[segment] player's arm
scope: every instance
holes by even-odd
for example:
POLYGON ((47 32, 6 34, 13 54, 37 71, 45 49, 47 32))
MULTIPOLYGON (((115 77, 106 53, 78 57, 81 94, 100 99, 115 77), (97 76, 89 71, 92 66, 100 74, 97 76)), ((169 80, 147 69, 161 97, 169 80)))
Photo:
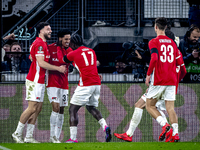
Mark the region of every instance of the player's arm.
POLYGON ((179 75, 179 81, 177 82, 179 82, 183 79, 187 72, 186 69, 183 59, 182 53, 178 50, 177 51, 176 64, 179 68, 177 69, 181 69, 178 71, 181 72, 177 75, 179 75))
POLYGON ((66 54, 63 58, 63 61, 67 63, 69 63, 74 60, 74 54, 75 56, 74 51, 69 52, 67 55, 66 54))
POLYGON ((150 76, 153 71, 153 70, 155 67, 158 60, 158 52, 157 48, 152 48, 151 51, 151 58, 149 66, 147 73, 148 76, 150 76))
MULTIPOLYGON (((59 46, 57 46, 57 56, 60 63, 66 63, 65 60, 64 62, 64 58, 65 54, 64 56, 63 51, 61 47, 59 46)), ((66 51, 67 55, 69 52, 73 51, 70 47, 66 50, 67 52, 66 51)), ((66 62, 69 63, 71 62, 66 62)))
POLYGON ((36 56, 36 60, 37 60, 39 66, 45 69, 50 70, 54 70, 58 71, 62 73, 65 73, 66 71, 66 67, 64 65, 60 66, 58 66, 52 65, 48 63, 45 61, 44 60, 44 56, 40 55, 38 56, 36 56))
POLYGON ((186 69, 185 65, 184 65, 180 67, 180 73, 179 82, 183 79, 187 72, 186 69))
POLYGON ((158 60, 158 50, 156 48, 152 48, 151 51, 151 58, 149 66, 147 73, 147 74, 146 78, 145 83, 148 87, 149 85, 151 74, 153 72, 153 68, 154 69, 156 64, 158 60))

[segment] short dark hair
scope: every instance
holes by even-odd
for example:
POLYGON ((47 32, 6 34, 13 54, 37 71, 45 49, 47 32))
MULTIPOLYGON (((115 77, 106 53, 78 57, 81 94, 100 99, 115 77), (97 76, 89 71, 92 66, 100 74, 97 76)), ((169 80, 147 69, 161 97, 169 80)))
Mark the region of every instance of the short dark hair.
POLYGON ((191 24, 191 25, 187 31, 186 34, 187 37, 190 37, 191 33, 195 30, 198 32, 200 32, 200 28, 196 25, 195 24, 191 24))
POLYGON ((164 17, 160 17, 155 19, 155 23, 160 30, 162 30, 166 29, 166 27, 168 23, 166 18, 164 17))
POLYGON ((67 28, 63 28, 65 29, 60 29, 57 34, 58 39, 60 36, 61 38, 68 34, 70 34, 71 36, 72 32, 67 28))
POLYGON ((21 48, 22 50, 22 48, 21 44, 17 42, 13 42, 10 46, 10 51, 14 45, 19 45, 21 48))
POLYGON ((74 43, 74 44, 79 46, 83 45, 83 41, 82 36, 81 36, 78 34, 73 34, 72 33, 70 42, 74 43))
POLYGON ((47 22, 40 22, 36 27, 37 32, 40 33, 40 30, 44 28, 46 26, 51 25, 47 22))

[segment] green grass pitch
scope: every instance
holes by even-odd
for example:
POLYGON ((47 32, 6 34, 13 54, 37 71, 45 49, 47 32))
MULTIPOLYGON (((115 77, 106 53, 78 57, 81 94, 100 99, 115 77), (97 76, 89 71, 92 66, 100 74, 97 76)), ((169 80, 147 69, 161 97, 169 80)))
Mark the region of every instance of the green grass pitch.
POLYGON ((0 150, 2 149, 3 150, 199 150, 200 148, 200 143, 192 142, 183 142, 175 143, 155 142, 112 142, 108 143, 92 142, 88 142, 86 143, 65 143, 55 144, 49 143, 29 144, 22 144, 6 143, 0 144, 0 150))

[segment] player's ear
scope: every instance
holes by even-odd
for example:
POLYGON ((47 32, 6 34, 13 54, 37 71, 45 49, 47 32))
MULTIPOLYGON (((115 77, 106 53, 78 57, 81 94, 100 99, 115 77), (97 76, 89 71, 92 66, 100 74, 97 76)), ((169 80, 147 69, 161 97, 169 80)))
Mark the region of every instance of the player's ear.
POLYGON ((61 41, 62 41, 62 38, 60 36, 58 40, 61 41))

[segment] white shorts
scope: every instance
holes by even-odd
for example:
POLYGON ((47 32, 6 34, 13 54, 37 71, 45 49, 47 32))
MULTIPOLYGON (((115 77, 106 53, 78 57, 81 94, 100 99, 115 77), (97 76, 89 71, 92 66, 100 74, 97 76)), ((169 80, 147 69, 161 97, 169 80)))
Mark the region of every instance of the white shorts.
POLYGON ((68 106, 68 89, 64 89, 53 87, 48 87, 47 89, 47 93, 50 103, 55 102, 55 103, 59 103, 60 105, 60 107, 68 106))
POLYGON ((151 99, 151 98, 159 100, 163 99, 169 101, 174 101, 175 99, 176 86, 156 86, 150 85, 149 90, 148 88, 147 98, 151 99))
POLYGON ((92 86, 86 86, 82 87, 78 86, 74 92, 74 93, 70 102, 72 104, 81 106, 85 106, 85 105, 98 107, 98 100, 100 96, 100 90, 101 86, 99 85, 94 85, 92 86))
MULTIPOLYGON (((164 99, 163 98, 162 96, 161 99, 158 101, 157 102, 155 106, 161 110, 166 110, 165 103, 164 99)), ((141 98, 142 99, 146 102, 146 99, 147 93, 146 93, 142 95, 141 98)))
POLYGON ((26 100, 34 101, 39 102, 43 102, 45 89, 45 84, 36 83, 32 81, 26 79, 26 100))

